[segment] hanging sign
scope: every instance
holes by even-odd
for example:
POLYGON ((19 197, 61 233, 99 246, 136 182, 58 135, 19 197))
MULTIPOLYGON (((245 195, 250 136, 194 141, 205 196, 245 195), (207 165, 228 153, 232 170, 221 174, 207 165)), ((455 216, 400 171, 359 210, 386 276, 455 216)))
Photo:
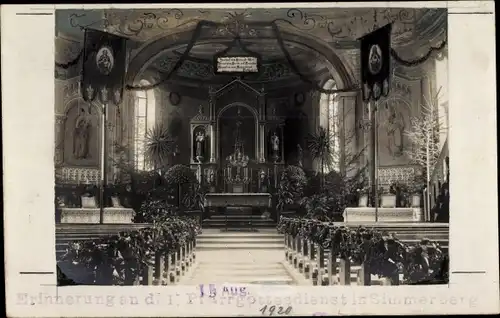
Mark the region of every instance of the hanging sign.
POLYGON ((216 58, 216 73, 259 73, 259 61, 258 57, 252 56, 220 56, 216 58))

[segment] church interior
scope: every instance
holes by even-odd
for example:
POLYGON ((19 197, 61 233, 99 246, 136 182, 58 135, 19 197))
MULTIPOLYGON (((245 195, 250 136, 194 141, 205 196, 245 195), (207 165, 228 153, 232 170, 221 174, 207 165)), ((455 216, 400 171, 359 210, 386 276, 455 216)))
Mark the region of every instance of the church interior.
POLYGON ((329 222, 373 222, 375 213, 378 221, 427 223, 448 221, 446 203, 449 179, 447 133, 447 13, 445 9, 398 8, 204 9, 152 9, 60 10, 56 11, 55 54, 55 122, 56 220, 61 235, 69 225, 99 223, 127 228, 152 223, 157 214, 192 215, 202 229, 262 230, 275 228, 281 217, 298 216, 329 222), (81 51, 86 27, 126 37, 127 55, 123 94, 104 106, 100 101, 87 102, 83 98, 81 51), (388 23, 392 23, 389 95, 366 103, 362 97, 362 89, 359 38, 388 23), (253 66, 237 74, 219 69, 224 57, 245 56, 245 61, 257 61, 253 66), (431 125, 432 133, 421 135, 431 125))

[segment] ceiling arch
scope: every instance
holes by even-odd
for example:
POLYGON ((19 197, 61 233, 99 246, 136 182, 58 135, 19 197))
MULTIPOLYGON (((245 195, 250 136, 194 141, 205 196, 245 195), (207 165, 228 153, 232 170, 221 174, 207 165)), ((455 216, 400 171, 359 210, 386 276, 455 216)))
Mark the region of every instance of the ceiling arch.
MULTIPOLYGON (((130 84, 137 84, 137 81, 141 79, 141 74, 149 68, 166 53, 180 48, 190 42, 194 31, 194 27, 189 30, 184 30, 180 32, 166 35, 144 44, 136 51, 130 62, 126 80, 130 84)), ((354 82, 352 75, 348 71, 341 59, 328 44, 319 40, 299 34, 288 31, 282 31, 281 36, 285 44, 300 48, 300 50, 313 52, 324 59, 326 66, 332 77, 334 77, 340 89, 351 87, 354 82)), ((208 33, 201 33, 196 42, 199 45, 205 45, 213 43, 226 43, 232 41, 232 38, 219 39, 215 39, 208 33)), ((253 43, 273 39, 273 37, 256 38, 253 43)), ((280 49, 277 45, 275 49, 280 49)))

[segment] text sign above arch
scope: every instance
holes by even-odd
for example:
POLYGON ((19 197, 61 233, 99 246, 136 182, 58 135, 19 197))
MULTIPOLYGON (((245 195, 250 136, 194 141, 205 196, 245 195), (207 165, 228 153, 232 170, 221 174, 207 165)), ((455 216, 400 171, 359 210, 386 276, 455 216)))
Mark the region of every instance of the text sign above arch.
POLYGON ((216 60, 215 70, 218 75, 223 73, 227 74, 244 73, 259 73, 259 61, 258 57, 250 56, 218 56, 216 60))

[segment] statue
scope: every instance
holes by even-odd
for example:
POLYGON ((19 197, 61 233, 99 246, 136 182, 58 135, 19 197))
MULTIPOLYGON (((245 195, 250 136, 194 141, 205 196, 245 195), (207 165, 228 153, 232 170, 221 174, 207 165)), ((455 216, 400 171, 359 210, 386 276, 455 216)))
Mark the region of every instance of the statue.
POLYGON ((205 137, 204 131, 199 131, 196 136, 196 157, 200 163, 203 158, 204 153, 203 149, 205 137))
POLYGON ((266 171, 263 169, 262 168, 259 172, 259 191, 262 192, 267 192, 268 190, 267 178, 266 171))
POLYGON ((387 146, 389 151, 393 157, 400 157, 403 153, 403 142, 404 124, 402 123, 402 119, 397 117, 395 110, 393 109, 388 119, 387 124, 387 130, 388 144, 387 146))
POLYGON ((279 152, 279 142, 280 142, 279 138, 276 133, 277 132, 273 132, 273 135, 271 137, 272 149, 275 154, 278 154, 279 152))
POLYGON ((84 108, 81 108, 80 114, 78 116, 76 120, 73 135, 73 154, 75 159, 85 159, 89 157, 89 137, 90 133, 91 121, 87 113, 84 108))
POLYGON ((263 183, 264 185, 264 182, 266 178, 266 173, 264 169, 261 169, 259 173, 259 177, 262 185, 263 183))
POLYGON ((303 151, 301 146, 299 145, 301 144, 297 144, 297 156, 298 166, 301 167, 303 166, 303 151))

